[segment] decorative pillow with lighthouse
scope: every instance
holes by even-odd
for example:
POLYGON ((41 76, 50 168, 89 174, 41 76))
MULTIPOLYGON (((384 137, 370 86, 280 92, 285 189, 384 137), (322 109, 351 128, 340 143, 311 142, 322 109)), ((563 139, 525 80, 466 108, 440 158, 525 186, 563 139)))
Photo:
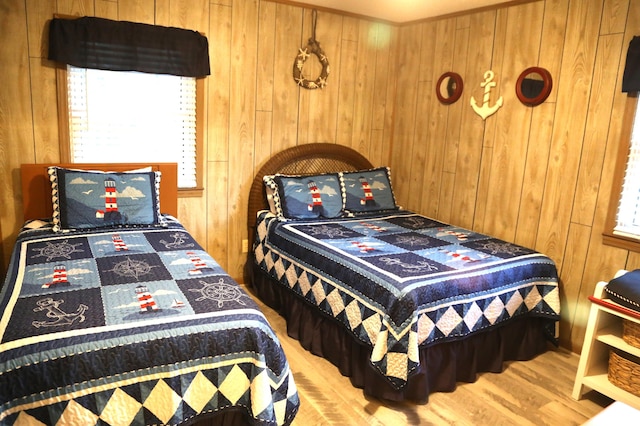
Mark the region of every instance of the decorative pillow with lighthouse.
POLYGON ((273 176, 266 177, 265 184, 275 189, 273 195, 279 208, 278 215, 287 219, 299 219, 332 218, 342 217, 344 208, 343 201, 343 190, 338 173, 329 174, 309 175, 301 176, 277 174, 273 176))
POLYGON ((157 171, 141 172, 108 172, 68 169, 53 166, 48 168, 48 172, 52 190, 53 216, 54 231, 59 232, 65 230, 140 225, 153 225, 162 224, 159 202, 159 189, 161 173, 157 171))
POLYGON ((354 215, 394 210, 399 208, 396 203, 395 197, 391 183, 390 170, 387 166, 373 169, 356 171, 352 172, 342 172, 341 175, 345 190, 345 210, 349 213, 354 215))

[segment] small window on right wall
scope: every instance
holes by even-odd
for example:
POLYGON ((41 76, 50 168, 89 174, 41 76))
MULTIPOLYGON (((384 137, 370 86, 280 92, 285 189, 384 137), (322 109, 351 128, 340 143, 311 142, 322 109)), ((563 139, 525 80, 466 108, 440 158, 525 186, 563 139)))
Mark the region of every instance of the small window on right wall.
POLYGON ((637 96, 638 92, 628 93, 623 122, 623 131, 620 150, 617 159, 607 220, 603 236, 605 244, 640 252, 640 108, 638 108, 637 96))

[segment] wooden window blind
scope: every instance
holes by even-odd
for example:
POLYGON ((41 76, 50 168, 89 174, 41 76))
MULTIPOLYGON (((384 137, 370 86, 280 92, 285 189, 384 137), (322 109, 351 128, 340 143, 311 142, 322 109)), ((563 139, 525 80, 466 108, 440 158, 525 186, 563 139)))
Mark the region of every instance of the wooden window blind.
POLYGON ((72 162, 178 162, 178 185, 180 189, 193 189, 197 187, 196 100, 196 79, 192 77, 79 68, 68 65, 67 72, 70 154, 72 162))

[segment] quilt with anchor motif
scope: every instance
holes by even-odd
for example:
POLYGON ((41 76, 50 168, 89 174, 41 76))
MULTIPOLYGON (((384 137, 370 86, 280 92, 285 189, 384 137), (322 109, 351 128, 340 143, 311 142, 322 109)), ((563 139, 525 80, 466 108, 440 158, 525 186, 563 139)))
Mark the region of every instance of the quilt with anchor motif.
POLYGON ((29 221, 19 234, 0 296, 0 424, 83 424, 139 425, 150 424, 182 424, 229 410, 245 412, 248 423, 271 425, 289 424, 297 412, 299 401, 293 377, 277 336, 255 303, 199 245, 177 220, 167 215, 168 226, 161 227, 115 228, 53 233, 51 222, 29 221))
POLYGON ((356 339, 372 348, 371 362, 397 390, 404 387, 408 378, 420 365, 419 347, 460 339, 502 324, 515 317, 532 316, 547 318, 547 332, 551 341, 555 341, 555 324, 559 319, 560 306, 556 265, 547 256, 521 246, 430 219, 407 211, 352 218, 281 221, 270 212, 259 212, 253 258, 263 272, 342 324, 356 339))

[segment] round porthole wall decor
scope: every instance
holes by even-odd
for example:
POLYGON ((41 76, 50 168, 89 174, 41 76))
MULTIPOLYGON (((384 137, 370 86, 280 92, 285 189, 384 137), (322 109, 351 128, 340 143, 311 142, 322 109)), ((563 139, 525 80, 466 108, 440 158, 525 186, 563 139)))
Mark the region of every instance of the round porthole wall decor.
POLYGON ((317 13, 314 9, 312 17, 313 21, 313 30, 312 37, 308 40, 308 44, 304 48, 300 48, 298 54, 295 59, 293 67, 293 77, 296 83, 300 86, 307 89, 314 89, 323 88, 326 86, 328 77, 330 72, 329 62, 324 52, 321 48, 319 42, 315 38, 315 32, 317 17, 317 13), (318 59, 322 67, 320 74, 315 80, 311 80, 305 77, 303 73, 304 64, 311 55, 315 55, 318 59))

